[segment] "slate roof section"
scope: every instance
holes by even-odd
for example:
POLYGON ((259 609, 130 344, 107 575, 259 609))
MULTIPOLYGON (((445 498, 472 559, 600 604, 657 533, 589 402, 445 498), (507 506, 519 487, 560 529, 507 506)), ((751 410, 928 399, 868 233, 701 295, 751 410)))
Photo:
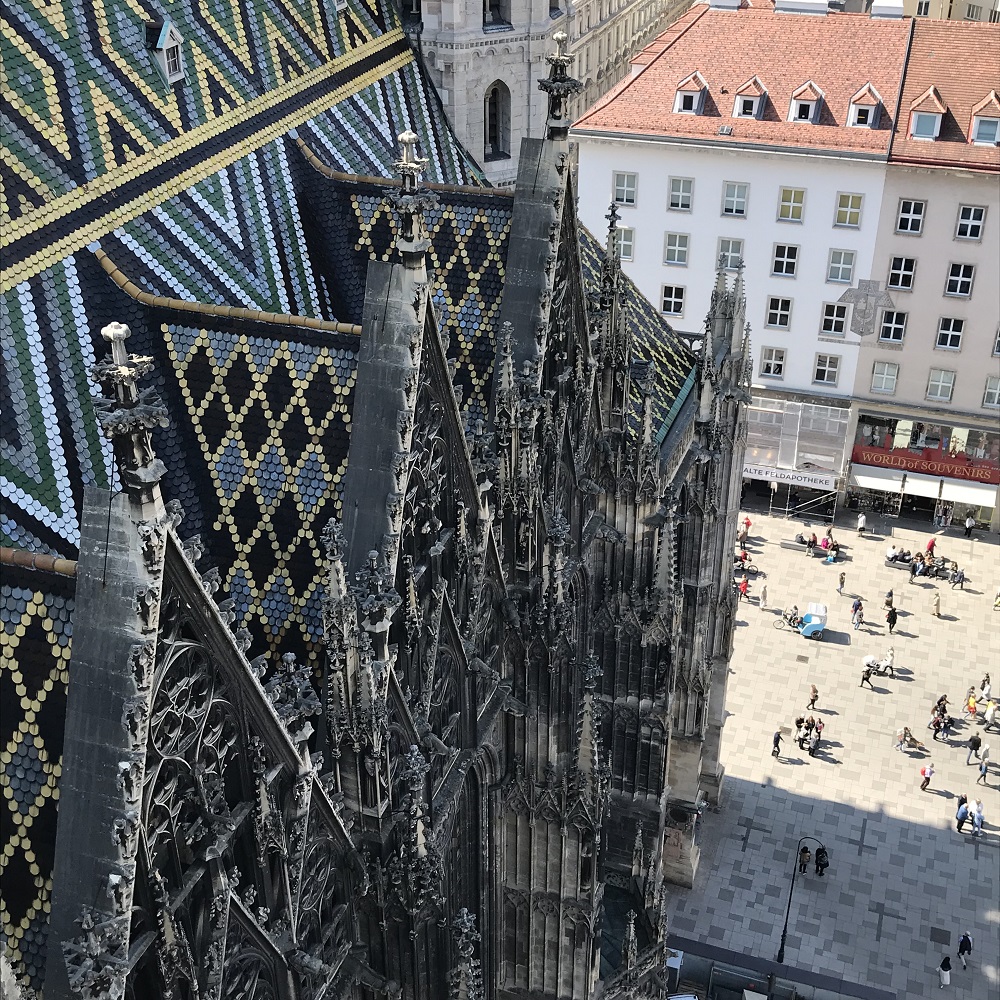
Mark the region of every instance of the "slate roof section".
POLYGON ((970 142, 974 110, 992 91, 1000 90, 1000 72, 997 54, 1000 50, 1000 24, 916 19, 896 132, 889 162, 1000 172, 1000 150, 995 146, 977 145, 970 142), (910 112, 932 88, 939 96, 941 108, 921 108, 929 111, 943 111, 940 133, 934 141, 909 138, 910 112))
POLYGON ((715 10, 698 3, 633 60, 642 71, 628 79, 578 120, 573 130, 580 133, 667 137, 730 145, 761 146, 886 157, 892 132, 889 123, 897 107, 910 25, 909 20, 878 20, 867 15, 832 12, 820 17, 778 13, 769 7, 742 7, 737 10, 715 10), (868 81, 885 99, 890 115, 875 129, 848 126, 851 98, 868 81), (709 84, 702 114, 695 115, 672 112, 677 82, 697 68, 709 84), (767 90, 767 98, 760 119, 732 117, 735 91, 756 74, 767 90), (808 81, 813 81, 823 98, 815 124, 787 121, 791 97, 808 81), (721 125, 732 126, 733 135, 719 136, 721 125))

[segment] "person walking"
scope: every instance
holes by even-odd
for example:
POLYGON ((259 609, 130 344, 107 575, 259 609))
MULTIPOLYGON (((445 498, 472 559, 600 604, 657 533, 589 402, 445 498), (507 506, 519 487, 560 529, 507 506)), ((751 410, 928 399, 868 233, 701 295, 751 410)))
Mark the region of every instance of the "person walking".
POLYGON ((975 519, 970 510, 964 522, 965 533, 965 537, 970 538, 976 523, 975 519))
POLYGON ((857 610, 855 610, 852 616, 852 624, 855 631, 859 630, 860 626, 864 623, 863 610, 863 606, 859 601, 857 610))
POLYGON ((881 665, 883 672, 887 672, 894 678, 894 647, 890 646, 887 650, 885 659, 882 661, 881 665))
POLYGON ((818 700, 819 694, 817 686, 815 684, 811 684, 810 689, 810 699, 807 705, 807 710, 811 710, 815 708, 818 700))
POLYGON ((842 596, 846 580, 846 573, 842 571, 839 575, 837 590, 838 594, 842 596))
POLYGON ((821 740, 818 732, 815 732, 810 740, 808 753, 810 757, 815 757, 820 746, 821 740))
POLYGON ((936 544, 936 538, 932 536, 925 545, 925 555, 929 558, 933 558, 936 544))
POLYGON ((931 614, 940 619, 940 594, 936 592, 932 595, 931 604, 931 614))
POLYGON ((990 747, 988 744, 982 747, 979 757, 980 761, 988 764, 990 753, 990 747))
POLYGON ((967 742, 968 751, 966 765, 971 765, 973 756, 978 760, 980 759, 979 751, 982 744, 981 738, 977 733, 973 733, 969 738, 967 742))
POLYGON ((829 856, 825 846, 818 846, 815 856, 815 872, 819 877, 823 877, 826 869, 829 867, 829 856))
POLYGON ((778 759, 780 752, 780 745, 782 741, 782 736, 780 729, 774 733, 773 737, 772 756, 778 759))
POLYGON ((963 969, 967 969, 967 958, 972 955, 973 945, 973 941, 971 936, 968 932, 964 932, 960 937, 958 943, 958 957, 962 963, 963 969))
POLYGON ((991 699, 985 708, 983 717, 984 725, 984 731, 988 731, 993 726, 998 723, 998 703, 991 699))
POLYGON ((870 680, 874 668, 866 662, 864 666, 860 686, 863 686, 867 683, 871 690, 875 690, 870 680))
POLYGON ((922 780, 920 786, 920 791, 926 791, 935 772, 933 768, 932 762, 928 761, 926 765, 920 769, 920 773, 922 780))
POLYGON ((940 985, 939 988, 943 989, 946 986, 950 985, 951 977, 951 964, 949 955, 944 955, 938 969, 940 985))
POLYGON ((817 735, 821 738, 824 727, 825 729, 825 724, 820 716, 817 720, 815 724, 815 731, 817 735))
POLYGON ((966 822, 970 820, 970 812, 967 801, 962 801, 967 798, 963 795, 958 802, 960 802, 955 816, 957 832, 962 833, 966 822))
POLYGON ((952 575, 951 582, 951 586, 953 590, 958 585, 964 592, 964 583, 966 578, 964 569, 960 568, 952 575))
POLYGON ((894 607, 890 607, 886 615, 886 620, 888 627, 888 632, 891 636, 898 621, 898 613, 894 607))
POLYGON ((977 837, 982 836, 982 829, 984 821, 984 812, 982 800, 976 798, 974 808, 970 810, 970 820, 973 826, 972 836, 977 837))
POLYGON ((767 602, 768 592, 766 583, 761 586, 759 601, 759 606, 762 610, 767 608, 767 602))
POLYGON ((987 785, 988 766, 987 762, 981 759, 978 767, 979 775, 975 784, 981 783, 987 785))
POLYGON ((863 534, 866 528, 867 522, 866 514, 862 510, 859 514, 857 518, 857 532, 859 536, 863 534))
POLYGON ((747 598, 748 594, 749 585, 747 576, 744 574, 738 585, 739 602, 747 598))
POLYGON ((798 870, 799 874, 805 874, 810 861, 812 857, 811 853, 808 847, 804 846, 799 850, 798 861, 798 870))
POLYGON ((992 692, 990 675, 986 673, 981 683, 980 692, 977 701, 989 702, 991 698, 991 690, 992 692))

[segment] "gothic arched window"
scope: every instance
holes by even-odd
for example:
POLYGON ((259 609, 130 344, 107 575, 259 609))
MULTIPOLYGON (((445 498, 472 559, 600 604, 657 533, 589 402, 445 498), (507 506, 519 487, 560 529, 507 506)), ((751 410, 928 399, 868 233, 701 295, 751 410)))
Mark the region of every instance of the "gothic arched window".
POLYGON ((485 99, 485 109, 484 160, 492 160, 510 157, 510 118, 511 98, 510 91, 504 83, 498 80, 487 89, 485 99))

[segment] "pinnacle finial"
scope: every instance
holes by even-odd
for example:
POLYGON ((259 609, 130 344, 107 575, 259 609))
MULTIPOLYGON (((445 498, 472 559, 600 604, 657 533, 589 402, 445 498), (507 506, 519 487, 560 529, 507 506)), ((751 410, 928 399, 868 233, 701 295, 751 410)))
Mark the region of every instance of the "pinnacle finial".
POLYGON ((546 55, 546 60, 550 66, 549 77, 539 81, 539 88, 548 94, 548 138, 553 139, 567 138, 569 127, 566 105, 567 99, 582 89, 582 83, 568 76, 567 68, 574 61, 575 56, 567 51, 567 34, 561 31, 552 35, 556 46, 556 52, 546 55))
POLYGON ((401 177, 401 187, 386 190, 386 196, 395 209, 400 225, 400 234, 397 240, 397 247, 406 266, 412 268, 422 268, 424 263, 424 252, 431 246, 423 215, 424 211, 436 207, 438 201, 434 195, 418 187, 418 180, 430 161, 415 155, 419 137, 408 129, 397 136, 401 149, 401 158, 392 164, 401 177))
POLYGON ((419 138, 414 132, 407 130, 397 136, 401 149, 401 159, 393 163, 394 167, 401 174, 404 192, 411 193, 416 190, 418 179, 430 160, 416 156, 416 148, 419 138))

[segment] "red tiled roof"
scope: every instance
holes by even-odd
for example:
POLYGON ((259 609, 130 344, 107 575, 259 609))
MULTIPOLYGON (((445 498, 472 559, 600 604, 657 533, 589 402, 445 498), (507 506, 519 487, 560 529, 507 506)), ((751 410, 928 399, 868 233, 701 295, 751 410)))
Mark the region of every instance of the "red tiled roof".
POLYGON ((939 92, 936 87, 931 86, 921 95, 909 105, 910 112, 919 111, 942 114, 947 111, 947 106, 942 100, 939 92))
POLYGON ((868 15, 833 12, 821 17, 777 12, 770 6, 717 11, 699 3, 683 15, 632 63, 641 70, 588 110, 574 127, 578 130, 697 139, 701 141, 881 154, 887 153, 891 132, 888 124, 876 129, 848 127, 851 99, 868 80, 884 97, 891 121, 898 104, 900 83, 911 23, 910 19, 872 19, 868 15), (696 65, 710 82, 702 115, 673 113, 676 81, 690 72, 696 65), (767 81, 768 97, 760 119, 732 118, 734 91, 755 75, 767 81), (818 124, 786 121, 791 95, 808 79, 824 92, 818 124), (718 136, 720 125, 732 126, 732 136, 718 136))
POLYGON ((994 89, 976 105, 972 109, 971 116, 984 116, 989 117, 1000 116, 1000 99, 994 89))
POLYGON ((760 96, 766 93, 766 88, 756 75, 748 80, 738 88, 735 92, 737 96, 754 97, 760 96))
POLYGON ((683 91, 701 90, 707 87, 707 83, 699 71, 695 71, 678 83, 676 89, 683 91))
POLYGON ((933 166, 968 168, 1000 172, 1000 148, 970 143, 969 136, 974 110, 989 93, 1000 88, 1000 24, 918 19, 915 25, 901 103, 901 107, 908 109, 932 87, 937 89, 945 106, 939 136, 933 141, 909 138, 909 114, 901 114, 889 162, 907 162, 933 166))
POLYGON ((794 91, 791 96, 794 100, 814 101, 823 99, 824 94, 811 79, 794 91))
POLYGON ((881 102, 881 97, 869 82, 851 98, 851 104, 863 106, 878 106, 881 102))

